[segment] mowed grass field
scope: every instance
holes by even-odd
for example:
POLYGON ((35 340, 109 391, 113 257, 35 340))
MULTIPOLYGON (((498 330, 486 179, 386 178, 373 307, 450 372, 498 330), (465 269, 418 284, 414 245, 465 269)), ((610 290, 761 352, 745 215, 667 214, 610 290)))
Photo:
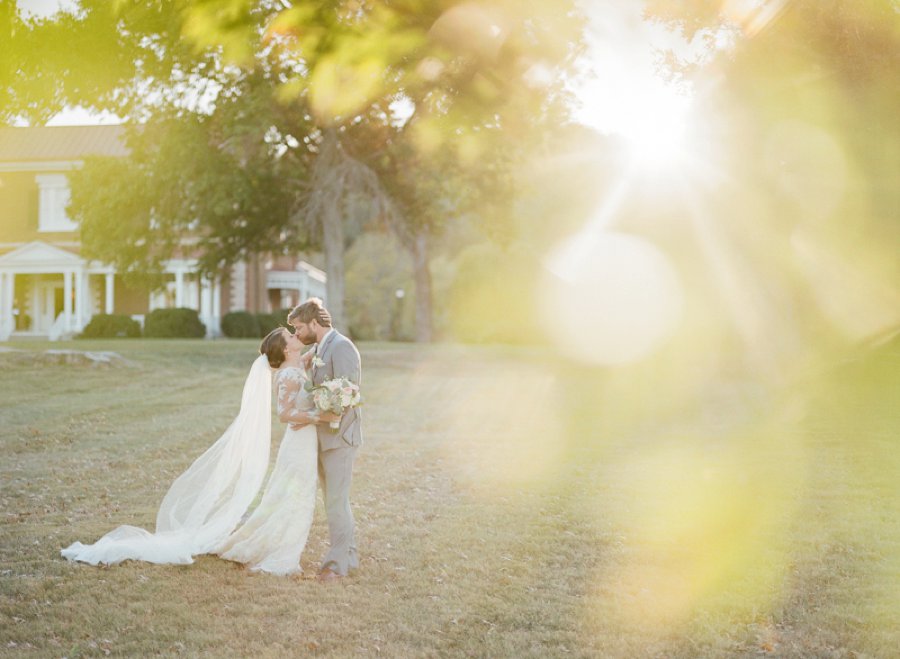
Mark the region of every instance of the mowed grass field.
MULTIPOLYGON (((62 348, 118 351, 130 364, 105 368, 44 363, 37 355, 51 344, 11 344, 25 353, 0 353, 0 652, 3 656, 429 657, 894 657, 900 655, 900 359, 896 345, 853 355, 813 371, 797 384, 777 390, 739 378, 706 379, 655 371, 609 372, 562 364, 539 349, 362 344, 365 445, 358 454, 352 493, 361 559, 360 572, 338 584, 249 574, 237 565, 206 556, 189 566, 158 566, 131 562, 107 569, 67 563, 58 550, 76 540, 91 542, 120 523, 153 528, 156 509, 170 482, 224 430, 238 409, 241 386, 256 349, 256 341, 119 341, 74 342, 62 348)), ((328 530, 320 503, 302 566, 311 575, 326 547, 328 530)), ((282 432, 274 423, 273 458, 282 432)))

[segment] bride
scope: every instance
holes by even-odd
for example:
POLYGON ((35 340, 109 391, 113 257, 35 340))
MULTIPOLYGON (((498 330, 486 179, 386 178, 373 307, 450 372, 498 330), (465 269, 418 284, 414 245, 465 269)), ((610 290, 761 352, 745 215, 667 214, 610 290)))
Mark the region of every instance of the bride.
POLYGON ((316 414, 303 386, 307 378, 301 341, 284 328, 275 329, 261 342, 260 353, 245 382, 239 414, 221 437, 173 483, 159 507, 155 534, 131 525, 120 526, 88 546, 77 541, 60 552, 68 559, 87 563, 112 565, 128 559, 163 564, 192 564, 194 555, 213 554, 248 565, 250 570, 282 575, 301 572, 299 561, 312 522, 317 478, 317 441, 315 423, 338 419, 330 414, 316 414), (279 420, 290 424, 281 443, 275 465, 258 506, 244 523, 240 522, 261 488, 268 464, 271 431, 272 369, 277 369, 274 376, 279 420))

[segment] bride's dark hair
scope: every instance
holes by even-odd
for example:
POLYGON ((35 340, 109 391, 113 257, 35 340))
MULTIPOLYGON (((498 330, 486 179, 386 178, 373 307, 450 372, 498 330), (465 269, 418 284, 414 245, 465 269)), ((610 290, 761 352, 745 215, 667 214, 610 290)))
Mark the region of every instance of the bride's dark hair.
POLYGON ((262 341, 260 345, 259 352, 267 357, 269 364, 271 368, 279 368, 285 360, 286 339, 284 335, 285 329, 280 327, 271 331, 262 341))

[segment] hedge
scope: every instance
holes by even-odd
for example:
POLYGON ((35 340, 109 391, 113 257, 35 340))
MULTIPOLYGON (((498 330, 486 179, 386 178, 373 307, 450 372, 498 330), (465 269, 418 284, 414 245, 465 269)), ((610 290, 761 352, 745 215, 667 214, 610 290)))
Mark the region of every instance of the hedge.
POLYGON ((258 325, 259 338, 265 337, 268 333, 274 329, 287 326, 287 317, 291 310, 289 309, 283 309, 270 313, 259 313, 255 314, 258 325))
POLYGON ((132 338, 141 336, 141 328, 139 323, 128 315, 116 314, 95 314, 77 338, 104 338, 127 337, 132 338))
POLYGON ((200 320, 197 310, 186 308, 174 308, 172 309, 159 309, 152 311, 145 317, 144 326, 144 336, 154 338, 203 338, 206 333, 206 327, 200 320))
POLYGON ((260 333, 260 325, 258 320, 254 314, 244 311, 228 312, 222 317, 221 324, 222 333, 226 336, 232 338, 251 338, 258 337, 260 333))

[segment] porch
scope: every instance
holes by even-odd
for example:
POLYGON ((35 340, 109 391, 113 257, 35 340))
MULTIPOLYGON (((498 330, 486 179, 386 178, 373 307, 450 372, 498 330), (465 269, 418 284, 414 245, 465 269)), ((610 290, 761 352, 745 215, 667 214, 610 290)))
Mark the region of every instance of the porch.
POLYGON ((76 254, 36 240, 0 257, 0 341, 27 338, 69 339, 81 332, 95 313, 120 313, 129 315, 142 323, 146 313, 158 308, 185 307, 196 309, 207 328, 207 336, 217 336, 219 332, 221 290, 218 282, 196 276, 194 263, 188 260, 171 260, 166 267, 170 281, 162 291, 134 291, 123 286, 112 267, 85 260, 76 254))
POLYGON ((41 242, 32 242, 0 257, 0 339, 38 337, 54 340, 69 337, 81 331, 95 312, 113 313, 114 306, 114 271, 111 267, 89 263, 72 252, 41 242))

